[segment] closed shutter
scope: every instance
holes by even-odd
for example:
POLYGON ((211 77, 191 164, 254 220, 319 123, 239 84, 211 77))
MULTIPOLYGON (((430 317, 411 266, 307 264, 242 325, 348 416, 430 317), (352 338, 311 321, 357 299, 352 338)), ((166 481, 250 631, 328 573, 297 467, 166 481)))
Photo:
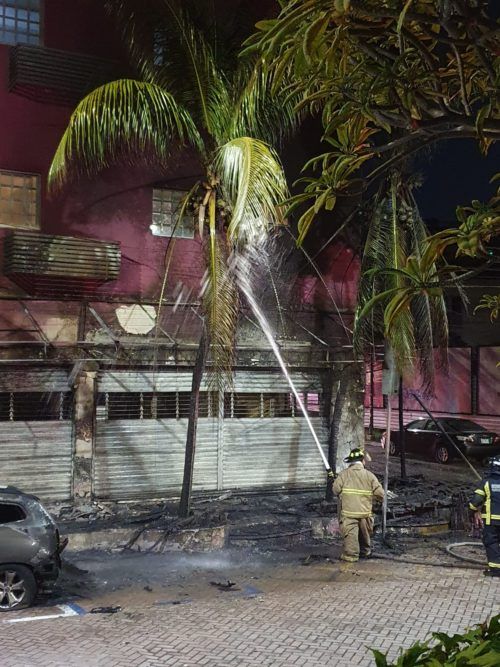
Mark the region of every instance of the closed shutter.
MULTIPOLYGON (((113 411, 106 407, 106 401, 112 404, 113 396, 145 396, 181 393, 186 401, 191 387, 192 372, 111 371, 102 373, 98 382, 99 396, 107 396, 97 410, 95 455, 94 460, 94 496, 105 499, 159 498, 178 495, 181 489, 184 466, 184 459, 188 420, 184 416, 154 419, 143 410, 143 419, 122 418, 127 410, 115 410, 114 415, 119 418, 106 418, 113 415, 113 411)), ((218 423, 216 418, 207 417, 198 419, 196 451, 193 479, 193 490, 212 490, 217 488, 218 463, 218 423)), ((185 403, 181 414, 185 415, 185 403)))
POLYGON ((68 373, 61 369, 26 369, 22 371, 4 370, 0 376, 0 394, 2 398, 0 413, 0 483, 15 486, 25 492, 34 494, 46 500, 66 500, 72 497, 72 470, 73 430, 71 416, 72 397, 68 385, 68 373), (39 419, 28 419, 37 412, 35 402, 36 397, 42 397, 50 403, 51 409, 44 413, 43 402, 39 419))
MULTIPOLYGON (((223 418, 222 405, 212 406, 209 417, 199 417, 198 426, 193 487, 195 491, 238 488, 251 489, 277 486, 298 487, 322 485, 324 481, 322 462, 305 419, 295 407, 291 416, 274 416, 269 407, 273 395, 290 400, 290 386, 279 372, 236 371, 234 382, 234 395, 240 395, 250 419, 234 413, 232 393, 225 394, 224 405, 232 407, 223 418)), ((160 399, 170 392, 187 400, 191 386, 191 373, 184 370, 160 372, 109 371, 100 375, 98 387, 100 405, 97 409, 96 440, 94 463, 94 493, 97 498, 107 499, 158 498, 179 495, 182 482, 187 425, 185 411, 175 418, 152 418, 152 393, 160 399), (123 418, 127 408, 122 408, 118 400, 129 401, 138 396, 141 401, 129 409, 128 418, 123 418)), ((293 378, 297 390, 304 395, 320 396, 322 377, 318 374, 295 374, 293 378)), ((321 441, 326 448, 327 436, 318 412, 311 419, 321 441)), ((204 381, 202 391, 208 390, 204 381)))
MULTIPOLYGON (((226 410, 223 427, 224 438, 223 457, 223 485, 225 489, 235 488, 248 489, 277 487, 306 487, 324 484, 324 470, 321 458, 307 423, 290 392, 290 386, 281 373, 251 372, 236 372, 234 393, 241 396, 241 402, 244 407, 244 416, 240 415, 234 399, 230 410, 226 410), (277 405, 280 398, 286 398, 294 416, 273 416, 269 408, 269 396, 275 396, 277 405), (255 401, 245 401, 251 394, 255 401)), ((307 395, 316 396, 318 412, 316 416, 311 416, 311 423, 326 452, 327 434, 319 413, 319 399, 322 389, 322 379, 320 374, 307 374, 293 373, 292 382, 304 401, 307 395)), ((276 408, 276 415, 280 414, 280 410, 276 408)))
MULTIPOLYGON (((309 428, 304 418, 278 418, 274 419, 226 419, 224 425, 224 451, 223 472, 224 488, 243 488, 251 489, 278 486, 291 487, 304 487, 324 484, 325 478, 323 464, 309 428)), ((312 418, 313 426, 321 442, 326 445, 326 434, 322 426, 322 419, 312 418)))
MULTIPOLYGON (((160 498, 179 494, 182 482, 187 428, 187 419, 129 420, 96 421, 96 444, 94 466, 94 493, 98 498, 108 499, 160 498)), ((209 490, 217 488, 217 421, 213 419, 200 419, 198 423, 197 440, 193 482, 193 490, 209 490)))
POLYGON ((72 460, 72 422, 66 421, 29 422, 4 422, 1 426, 2 431, 0 446, 0 483, 12 485, 24 491, 48 500, 66 500, 71 498, 72 460))

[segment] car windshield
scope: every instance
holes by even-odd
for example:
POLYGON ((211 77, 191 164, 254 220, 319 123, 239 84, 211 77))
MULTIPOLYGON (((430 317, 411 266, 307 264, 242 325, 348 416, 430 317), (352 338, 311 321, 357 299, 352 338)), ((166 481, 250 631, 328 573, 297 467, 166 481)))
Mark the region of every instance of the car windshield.
POLYGON ((442 424, 447 428, 456 432, 477 432, 486 430, 485 428, 469 420, 461 419, 445 419, 447 420, 442 420, 442 424))

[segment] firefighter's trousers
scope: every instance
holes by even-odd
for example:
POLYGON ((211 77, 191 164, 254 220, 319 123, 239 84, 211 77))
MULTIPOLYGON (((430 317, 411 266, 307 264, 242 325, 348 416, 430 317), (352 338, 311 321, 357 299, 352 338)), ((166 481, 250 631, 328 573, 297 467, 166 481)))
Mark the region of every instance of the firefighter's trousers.
POLYGON ((491 569, 498 569, 500 572, 500 524, 494 525, 483 525, 483 533, 482 537, 485 548, 488 561, 488 567, 491 569))
POLYGON ((343 540, 343 551, 341 557, 342 560, 353 562, 357 561, 360 557, 366 557, 370 555, 371 551, 371 538, 373 531, 373 517, 359 518, 352 518, 341 516, 341 533, 343 540))

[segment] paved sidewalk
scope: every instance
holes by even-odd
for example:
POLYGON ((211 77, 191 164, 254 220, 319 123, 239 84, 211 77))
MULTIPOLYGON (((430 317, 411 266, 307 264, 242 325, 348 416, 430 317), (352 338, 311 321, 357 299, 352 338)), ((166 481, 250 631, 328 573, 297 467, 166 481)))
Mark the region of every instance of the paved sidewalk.
MULTIPOLYGON (((205 665, 216 667, 309 667, 374 665, 368 646, 376 648, 396 656, 399 647, 427 637, 431 631, 459 631, 500 611, 500 581, 485 579, 478 571, 422 566, 411 566, 372 560, 354 566, 324 562, 307 567, 296 564, 239 572, 234 567, 231 573, 240 590, 225 593, 208 584, 214 573, 194 571, 185 580, 150 592, 128 589, 108 594, 100 599, 85 600, 78 602, 86 609, 101 603, 122 605, 123 611, 113 615, 91 615, 5 624, 5 614, 0 617, 1 630, 0 663, 3 667, 191 667, 205 665)), ((17 617, 33 616, 35 611, 18 612, 17 617)))

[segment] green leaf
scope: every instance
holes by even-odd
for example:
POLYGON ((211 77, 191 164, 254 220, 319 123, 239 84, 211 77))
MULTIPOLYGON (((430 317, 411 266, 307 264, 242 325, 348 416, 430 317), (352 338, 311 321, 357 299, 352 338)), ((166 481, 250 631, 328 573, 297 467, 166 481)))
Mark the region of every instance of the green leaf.
POLYGON ((265 20, 262 20, 257 22, 255 25, 256 28, 261 31, 268 31, 276 26, 277 20, 278 19, 269 19, 265 20))
POLYGON ((384 654, 378 650, 374 649, 370 649, 374 656, 375 662, 376 667, 389 667, 389 662, 388 664, 387 659, 386 654, 384 654))
POLYGON ((317 49, 328 26, 330 18, 328 13, 324 13, 315 21, 313 21, 305 33, 303 44, 303 49, 305 57, 310 61, 312 56, 317 49))
POLYGON ((400 33, 402 29, 405 20, 406 14, 408 11, 413 2, 413 0, 406 0, 404 7, 399 16, 396 29, 398 33, 400 33))
POLYGON ((300 218, 298 222, 298 230, 297 245, 301 246, 307 234, 316 214, 315 210, 315 206, 313 205, 304 212, 300 218))

